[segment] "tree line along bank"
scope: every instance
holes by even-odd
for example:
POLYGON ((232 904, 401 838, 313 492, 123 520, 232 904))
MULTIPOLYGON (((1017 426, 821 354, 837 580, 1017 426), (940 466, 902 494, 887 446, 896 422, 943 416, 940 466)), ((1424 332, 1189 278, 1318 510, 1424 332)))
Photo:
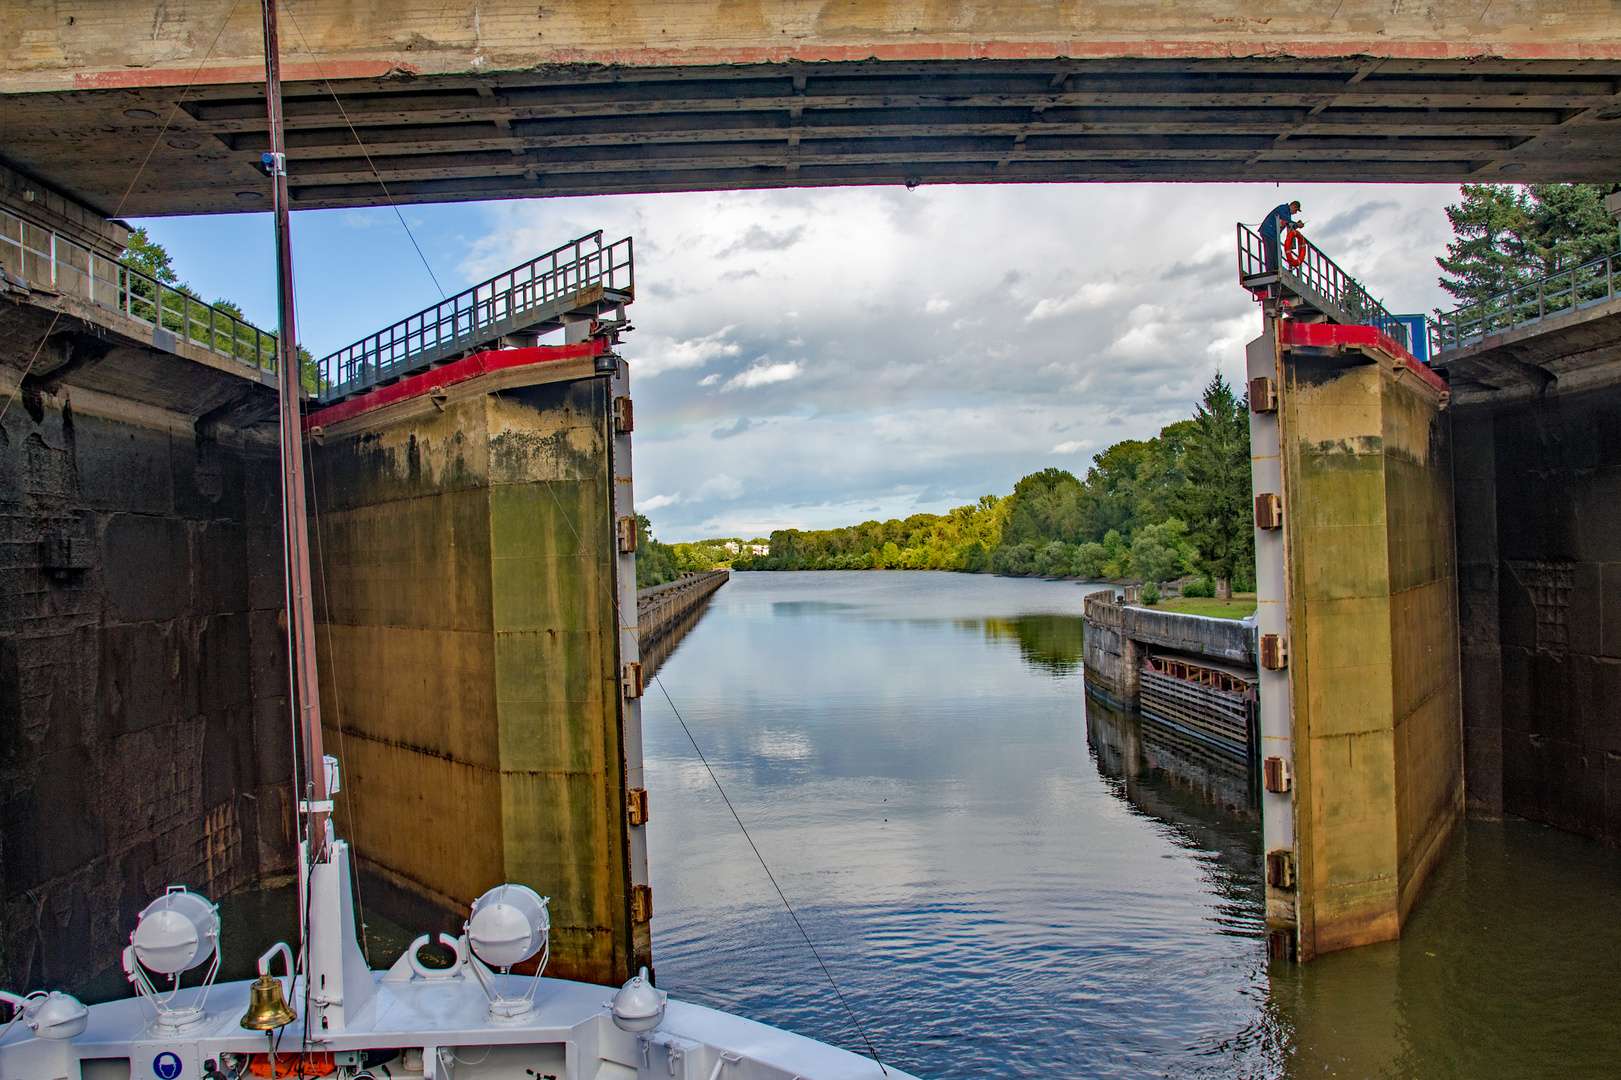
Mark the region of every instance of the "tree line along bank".
POLYGON ((1118 442, 1095 457, 1083 480, 1063 469, 1048 468, 1022 478, 1008 496, 988 495, 943 515, 927 514, 825 530, 778 530, 771 533, 769 555, 733 558, 733 570, 924 569, 1053 577, 1164 581, 1195 575, 1212 585, 1228 581, 1237 590, 1253 589, 1253 545, 1247 397, 1239 397, 1219 374, 1208 385, 1193 417, 1164 427, 1156 438, 1118 442))

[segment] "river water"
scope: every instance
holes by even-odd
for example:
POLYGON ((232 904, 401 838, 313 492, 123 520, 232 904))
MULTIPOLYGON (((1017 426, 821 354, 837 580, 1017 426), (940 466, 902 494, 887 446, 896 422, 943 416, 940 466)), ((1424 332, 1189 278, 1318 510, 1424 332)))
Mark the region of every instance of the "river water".
POLYGON ((1081 667, 1081 601, 1091 586, 937 572, 735 573, 643 698, 659 986, 677 995, 864 1051, 926 1077, 1397 1077, 1418 1079, 1615 1076, 1621 1067, 1621 858, 1594 843, 1517 820, 1471 819, 1398 942, 1332 955, 1302 968, 1265 962, 1259 824, 1247 775, 1086 698, 1081 667), (698 757, 696 741, 849 1005, 834 991, 698 757))

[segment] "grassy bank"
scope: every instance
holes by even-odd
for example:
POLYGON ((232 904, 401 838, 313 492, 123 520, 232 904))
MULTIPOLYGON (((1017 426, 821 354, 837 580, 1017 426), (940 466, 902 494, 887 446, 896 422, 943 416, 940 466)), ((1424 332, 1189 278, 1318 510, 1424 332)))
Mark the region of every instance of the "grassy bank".
POLYGON ((1172 598, 1164 600, 1152 607, 1157 610, 1233 619, 1242 619, 1254 613, 1257 606, 1256 593, 1235 593, 1231 600, 1222 600, 1211 598, 1172 598))

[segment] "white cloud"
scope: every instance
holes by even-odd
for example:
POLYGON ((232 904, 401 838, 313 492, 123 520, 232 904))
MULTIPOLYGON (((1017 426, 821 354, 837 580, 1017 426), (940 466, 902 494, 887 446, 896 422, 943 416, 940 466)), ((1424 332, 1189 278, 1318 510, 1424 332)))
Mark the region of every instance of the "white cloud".
POLYGON ((706 480, 697 490, 697 499, 735 499, 741 496, 744 490, 743 484, 732 476, 721 474, 706 480))
POLYGON ((643 511, 651 511, 678 504, 682 501, 680 491, 667 495, 663 494, 654 496, 640 501, 638 508, 643 511))
MULTIPOLYGON (((758 362, 732 378, 722 387, 723 391, 756 388, 795 379, 802 371, 802 366, 796 361, 773 363, 758 362)), ((762 356, 761 361, 768 359, 762 356)))
MULTIPOLYGON (((635 468, 638 487, 671 500, 654 507, 660 539, 767 533, 773 528, 830 526, 961 506, 1050 464, 1073 468, 1116 440, 1150 437, 1166 424, 1187 417, 1212 373, 1242 384, 1244 344, 1258 331, 1257 306, 1237 284, 1232 222, 1254 221, 1284 198, 1300 198, 1313 213, 1307 234, 1394 310, 1423 311, 1444 303, 1433 261, 1451 235, 1442 208, 1459 197, 1454 186, 1051 184, 800 189, 637 195, 419 207, 418 240, 450 292, 518 264, 564 240, 602 228, 608 239, 635 236, 637 300, 630 313, 638 329, 618 347, 630 364, 637 416, 635 468), (645 379, 674 370, 691 376, 645 379)), ((366 234, 367 258, 396 268, 376 285, 354 271, 356 234, 338 227, 340 211, 299 212, 301 326, 317 354, 345 345, 440 298, 386 207, 366 234)), ((199 219, 183 265, 216 257, 223 218, 199 219)), ((256 298, 258 278, 210 279, 209 289, 274 312, 273 292, 256 298)), ((149 225, 160 242, 183 236, 182 222, 160 218, 149 225)), ((218 259, 187 275, 237 273, 236 261, 218 259)))
POLYGON ((1097 309, 1105 305, 1119 290, 1115 283, 1097 282, 1084 285, 1074 293, 1065 297, 1040 299, 1025 317, 1026 323, 1060 316, 1077 311, 1097 309))
POLYGON ((678 341, 654 337, 638 343, 651 348, 638 349, 634 373, 642 377, 651 377, 668 370, 701 367, 714 359, 739 355, 742 346, 723 339, 736 328, 729 325, 707 335, 678 341))

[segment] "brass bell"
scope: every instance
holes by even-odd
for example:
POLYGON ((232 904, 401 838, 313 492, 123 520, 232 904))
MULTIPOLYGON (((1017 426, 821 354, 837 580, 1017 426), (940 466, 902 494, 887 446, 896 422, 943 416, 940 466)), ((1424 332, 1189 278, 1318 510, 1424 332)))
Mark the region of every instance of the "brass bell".
POLYGON ((268 1031, 282 1027, 296 1019, 298 1014, 286 1002, 279 979, 267 974, 259 976, 251 987, 250 1005, 241 1021, 241 1027, 251 1030, 268 1031))

